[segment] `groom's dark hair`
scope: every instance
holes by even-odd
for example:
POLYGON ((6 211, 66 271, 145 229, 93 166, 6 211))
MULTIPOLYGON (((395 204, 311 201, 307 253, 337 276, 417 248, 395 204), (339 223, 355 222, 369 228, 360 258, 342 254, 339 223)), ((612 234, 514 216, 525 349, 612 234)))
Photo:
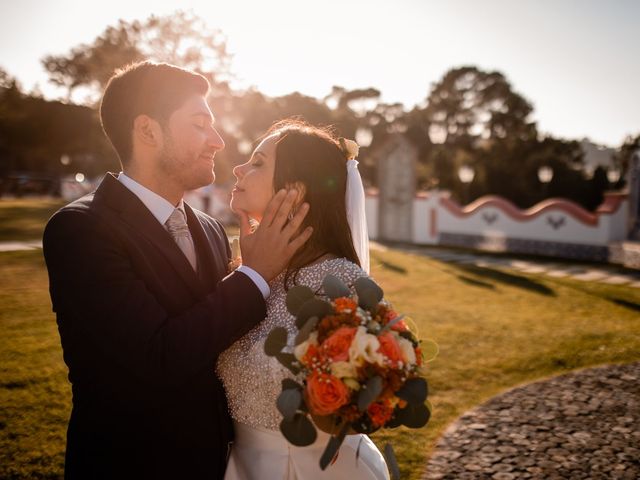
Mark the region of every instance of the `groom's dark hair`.
POLYGON ((132 131, 135 118, 142 114, 146 114, 164 126, 173 112, 179 108, 191 94, 206 95, 210 87, 208 80, 198 73, 168 64, 145 61, 129 65, 122 69, 116 71, 107 84, 100 106, 100 116, 103 129, 117 153, 122 165, 127 164, 132 154, 132 131))
POLYGON ((276 122, 263 137, 277 135, 274 175, 273 180, 274 191, 294 185, 298 182, 302 183, 306 189, 304 201, 309 203, 310 209, 303 222, 303 228, 309 226, 313 227, 313 233, 305 245, 295 253, 288 266, 285 275, 285 287, 292 276, 295 284, 298 270, 328 253, 361 265, 354 247, 346 212, 345 195, 347 176, 346 157, 333 130, 328 127, 316 127, 296 118, 292 118, 276 122))

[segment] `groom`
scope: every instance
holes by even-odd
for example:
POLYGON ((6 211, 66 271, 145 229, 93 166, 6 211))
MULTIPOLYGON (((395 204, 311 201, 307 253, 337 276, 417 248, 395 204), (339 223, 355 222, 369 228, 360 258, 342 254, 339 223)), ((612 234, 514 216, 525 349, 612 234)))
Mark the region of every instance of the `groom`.
POLYGON ((268 281, 279 273, 312 232, 295 235, 306 211, 300 208, 291 221, 286 221, 296 196, 283 191, 276 195, 260 227, 251 234, 246 215, 241 213, 241 243, 244 265, 232 273, 227 272, 231 254, 225 231, 217 221, 183 203, 183 192, 209 184, 214 181, 214 155, 225 147, 206 101, 209 85, 203 76, 171 65, 142 62, 115 74, 106 87, 100 109, 102 124, 122 163, 122 174, 107 174, 95 192, 62 208, 49 220, 43 237, 44 252, 50 279, 50 291, 73 393, 73 405, 68 429, 65 474, 66 479, 222 479, 233 433, 223 389, 213 370, 218 355, 265 317, 265 300, 269 293, 268 281))

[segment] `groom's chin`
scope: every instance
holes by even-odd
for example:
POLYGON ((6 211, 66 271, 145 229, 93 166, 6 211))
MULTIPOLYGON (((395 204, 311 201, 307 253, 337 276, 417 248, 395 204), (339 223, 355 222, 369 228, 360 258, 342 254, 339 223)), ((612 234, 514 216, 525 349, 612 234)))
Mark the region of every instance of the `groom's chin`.
POLYGON ((212 171, 202 174, 195 180, 192 183, 186 190, 193 190, 213 184, 215 180, 215 173, 212 171))

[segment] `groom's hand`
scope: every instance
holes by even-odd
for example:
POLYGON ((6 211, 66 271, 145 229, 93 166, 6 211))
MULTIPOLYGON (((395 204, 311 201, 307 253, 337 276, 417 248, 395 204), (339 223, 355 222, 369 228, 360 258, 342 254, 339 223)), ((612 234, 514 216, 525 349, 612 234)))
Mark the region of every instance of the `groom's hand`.
POLYGON ((242 211, 237 212, 240 218, 240 242, 243 264, 259 273, 267 281, 273 279, 285 268, 297 250, 310 238, 313 228, 307 227, 301 234, 298 231, 309 209, 309 205, 305 203, 298 209, 292 219, 287 222, 289 214, 292 210, 298 195, 296 190, 287 191, 283 189, 278 192, 267 206, 263 219, 256 231, 252 233, 248 215, 242 211))

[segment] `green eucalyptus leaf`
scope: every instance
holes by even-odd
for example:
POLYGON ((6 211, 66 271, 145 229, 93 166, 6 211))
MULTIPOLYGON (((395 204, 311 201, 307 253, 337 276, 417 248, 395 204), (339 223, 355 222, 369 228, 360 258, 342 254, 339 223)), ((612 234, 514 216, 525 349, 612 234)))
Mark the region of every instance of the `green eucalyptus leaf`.
POLYGON ((287 330, 282 327, 275 327, 269 334, 265 341, 264 349, 265 353, 269 356, 277 356, 286 345, 287 341, 287 330))
POLYGON ((345 425, 338 434, 334 436, 332 435, 320 459, 320 468, 324 471, 329 464, 333 461, 337 454, 339 449, 343 442, 349 427, 348 425, 345 425))
POLYGON ((314 297, 314 293, 309 287, 305 286, 294 286, 287 292, 286 303, 287 308, 289 312, 293 315, 297 315, 301 307, 309 300, 314 297))
POLYGON ((360 391, 359 390, 358 397, 358 407, 360 411, 365 411, 369 406, 369 405, 375 401, 382 391, 383 384, 381 376, 375 376, 370 378, 360 391))
POLYGON ((292 421, 294 416, 302 402, 302 392, 296 388, 294 389, 287 389, 282 391, 278 397, 276 403, 276 407, 286 420, 292 421))
POLYGON ((402 425, 402 423, 399 418, 398 413, 399 409, 397 406, 394 411, 394 413, 390 420, 385 424, 385 428, 396 428, 402 425))
POLYGON ((396 393, 395 395, 411 404, 423 404, 426 400, 428 393, 428 385, 426 379, 422 378, 413 378, 406 381, 396 393))
POLYGON ((407 404, 406 407, 398 411, 398 420, 404 425, 410 428, 420 428, 427 424, 430 418, 431 414, 429 410, 425 404, 407 404))
POLYGON ((280 425, 280 429, 284 437, 293 445, 302 447, 310 445, 314 443, 317 437, 317 432, 315 427, 306 415, 301 413, 296 413, 291 420, 283 419, 280 425))
POLYGON ((335 276, 329 274, 324 277, 323 284, 324 291, 327 296, 333 300, 334 299, 342 297, 351 297, 351 292, 346 284, 342 280, 335 276))
POLYGON ((383 297, 383 291, 374 281, 367 277, 360 277, 355 282, 355 287, 358 297, 359 305, 364 309, 371 310, 377 306, 383 297))
POLYGON ((298 345, 307 340, 311 333, 314 329, 318 323, 318 317, 312 317, 308 319, 304 325, 299 331, 295 339, 295 345, 298 345))
POLYGON ((333 313, 333 308, 331 304, 317 298, 312 298, 305 303, 300 309, 297 315, 296 325, 300 330, 309 318, 314 317, 321 319, 333 313))
POLYGON ((292 353, 279 352, 279 353, 275 355, 276 359, 284 366, 288 369, 294 374, 298 374, 300 372, 300 368, 297 360, 292 353))
POLYGON ((368 415, 364 414, 358 419, 352 422, 351 426, 355 432, 364 434, 368 435, 373 433, 381 427, 374 427, 368 415))
POLYGON ((294 380, 290 378, 284 378, 282 381, 282 390, 290 389, 294 389, 303 390, 303 386, 294 380))
POLYGON ((387 443, 384 448, 384 455, 392 480, 400 480, 400 472, 397 460, 393 449, 391 444, 387 443))

